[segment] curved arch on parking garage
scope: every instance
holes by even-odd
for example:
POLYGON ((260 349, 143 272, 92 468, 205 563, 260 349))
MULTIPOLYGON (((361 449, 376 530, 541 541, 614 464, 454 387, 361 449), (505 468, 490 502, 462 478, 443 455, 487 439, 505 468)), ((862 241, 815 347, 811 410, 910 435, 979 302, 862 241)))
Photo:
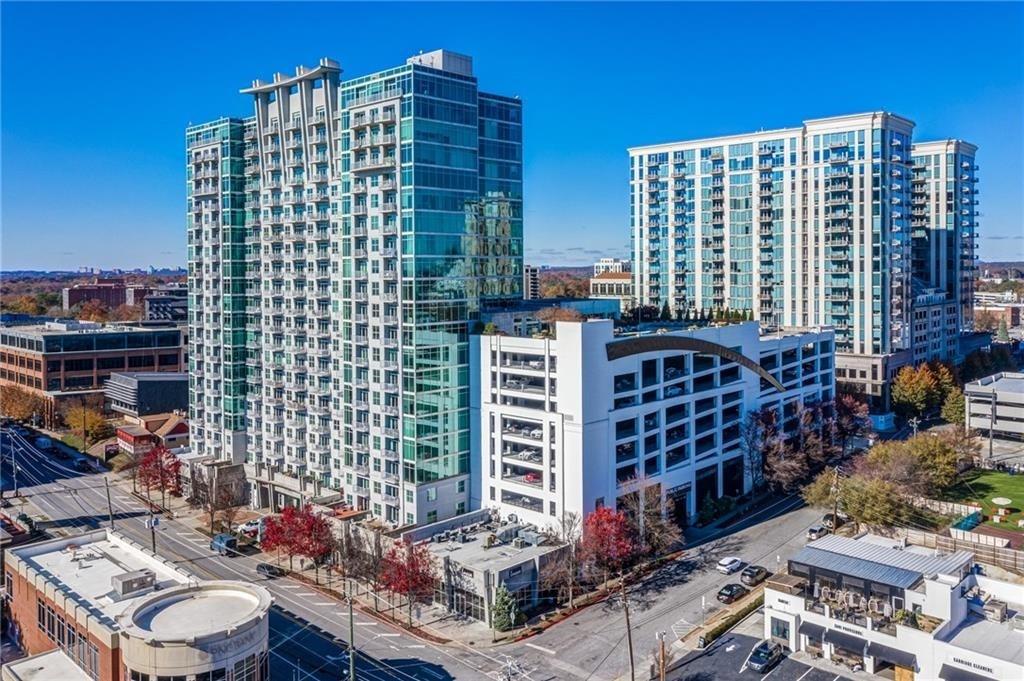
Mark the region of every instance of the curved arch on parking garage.
POLYGON ((610 342, 606 346, 607 360, 613 360, 649 352, 680 350, 717 356, 736 363, 758 374, 760 378, 767 382, 779 392, 785 392, 784 386, 757 362, 723 345, 691 337, 664 334, 645 336, 610 342))

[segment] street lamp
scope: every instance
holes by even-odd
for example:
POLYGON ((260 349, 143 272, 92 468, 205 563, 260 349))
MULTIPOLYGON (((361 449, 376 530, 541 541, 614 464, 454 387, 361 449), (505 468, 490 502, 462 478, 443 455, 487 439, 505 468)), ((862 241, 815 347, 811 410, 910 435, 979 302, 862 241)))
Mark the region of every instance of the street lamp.
POLYGON ((659 677, 660 681, 665 681, 666 669, 665 640, 666 632, 664 631, 658 631, 656 634, 656 638, 659 643, 659 677))

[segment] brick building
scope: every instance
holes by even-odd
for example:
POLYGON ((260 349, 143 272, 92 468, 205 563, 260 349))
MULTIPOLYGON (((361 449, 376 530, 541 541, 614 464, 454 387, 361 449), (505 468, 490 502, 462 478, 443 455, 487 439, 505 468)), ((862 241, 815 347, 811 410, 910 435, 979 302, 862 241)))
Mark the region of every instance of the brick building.
POLYGON ((3 681, 58 679, 65 681, 192 678, 226 679, 230 669, 236 681, 263 681, 269 678, 267 659, 269 593, 261 586, 225 581, 197 581, 194 576, 122 535, 103 528, 75 536, 39 542, 7 550, 3 577, 8 606, 10 635, 31 656, 3 666, 3 681), (209 612, 195 605, 209 605, 209 612))
POLYGON ((105 325, 88 322, 49 322, 35 326, 0 327, 0 387, 16 385, 36 394, 43 399, 43 413, 39 415, 47 425, 53 425, 62 409, 69 400, 87 398, 96 395, 102 398, 104 385, 114 371, 180 372, 185 370, 182 331, 174 328, 151 329, 133 326, 105 325))

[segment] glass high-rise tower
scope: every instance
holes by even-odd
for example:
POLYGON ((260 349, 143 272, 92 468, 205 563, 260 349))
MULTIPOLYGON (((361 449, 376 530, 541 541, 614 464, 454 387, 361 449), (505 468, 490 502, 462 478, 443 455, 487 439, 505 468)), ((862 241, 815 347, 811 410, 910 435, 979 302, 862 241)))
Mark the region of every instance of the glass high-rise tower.
MULTIPOLYGON (((937 306, 942 315, 948 311, 930 278, 966 307, 971 269, 951 266, 964 261, 965 243, 973 239, 973 214, 967 217, 956 203, 958 231, 942 241, 912 231, 920 212, 916 191, 925 189, 912 146, 913 121, 884 111, 808 120, 796 127, 630 148, 630 203, 634 290, 639 303, 668 308, 682 317, 725 311, 740 312, 770 327, 832 326, 836 332, 837 379, 869 394, 876 408, 888 406, 888 384, 901 365, 917 359, 954 358, 958 325, 940 324, 950 341, 916 348, 917 337, 927 337, 915 305, 937 306), (918 266, 930 248, 935 268, 925 273, 918 266)), ((973 198, 973 147, 964 144, 953 153, 956 169, 942 171, 962 184, 951 188, 958 198, 973 198)), ((934 215, 948 232, 953 213, 934 215)), ((952 210, 953 201, 943 195, 942 211, 952 210)))
MULTIPOLYGON (((245 441, 238 451, 211 445, 210 453, 254 463, 253 491, 273 507, 299 496, 338 491, 349 504, 393 525, 426 522, 468 510, 469 490, 468 336, 483 305, 522 297, 522 107, 518 99, 480 92, 469 57, 441 50, 412 57, 404 65, 347 81, 337 63, 330 60, 243 90, 254 99, 255 117, 236 122, 239 193, 240 254, 246 275, 239 283, 240 310, 218 334, 237 338, 244 351, 244 428, 231 436, 245 441)), ((223 383, 226 366, 198 354, 192 411, 201 424, 210 404, 208 371, 223 383)), ((209 336, 212 316, 194 314, 192 337, 209 336)), ((202 271, 208 266, 209 250, 191 249, 189 267, 202 271)), ((201 432, 203 445, 223 435, 216 423, 201 432)), ((199 150, 192 142, 196 128, 188 129, 189 153, 199 150)))

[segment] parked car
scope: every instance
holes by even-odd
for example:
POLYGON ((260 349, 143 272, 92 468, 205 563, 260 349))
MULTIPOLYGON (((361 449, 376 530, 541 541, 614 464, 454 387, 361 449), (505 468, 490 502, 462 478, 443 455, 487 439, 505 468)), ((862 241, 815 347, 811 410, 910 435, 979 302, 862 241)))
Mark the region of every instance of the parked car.
POLYGON ((763 674, 770 670, 782 660, 783 652, 781 645, 772 641, 763 640, 753 649, 748 658, 747 665, 751 670, 763 674))
POLYGON ((233 536, 225 533, 221 533, 214 536, 210 543, 210 550, 214 551, 222 556, 237 552, 237 539, 233 536))
POLYGON ((40 436, 36 438, 34 443, 37 448, 45 451, 50 449, 54 446, 52 440, 48 437, 40 436))
POLYGON ((74 464, 75 469, 80 472, 91 473, 95 471, 89 461, 85 459, 77 459, 74 464))
POLYGON ((739 570, 743 566, 743 562, 740 558, 733 556, 722 558, 716 565, 716 570, 723 574, 729 575, 739 570))
POLYGON ((287 573, 285 570, 273 564, 260 562, 256 568, 257 573, 269 579, 283 576, 287 573))
POLYGON ((833 531, 838 527, 842 526, 846 522, 840 513, 839 517, 835 517, 830 513, 824 515, 822 519, 821 524, 828 529, 833 531))
POLYGON ((741 598, 749 593, 748 589, 742 585, 733 583, 725 586, 720 589, 716 597, 720 602, 728 604, 733 602, 741 598))
POLYGON ((769 574, 768 570, 762 566, 756 565, 752 565, 745 568, 740 575, 740 579, 743 584, 750 586, 754 586, 765 580, 769 574))
POLYGON ((58 446, 54 446, 50 451, 52 455, 59 460, 66 461, 71 458, 64 449, 58 446))
POLYGON ((251 538, 258 536, 263 525, 263 518, 256 518, 245 522, 238 526, 236 532, 251 538))
POLYGON ((830 533, 829 529, 820 524, 814 524, 807 531, 807 539, 811 541, 819 539, 830 533))

